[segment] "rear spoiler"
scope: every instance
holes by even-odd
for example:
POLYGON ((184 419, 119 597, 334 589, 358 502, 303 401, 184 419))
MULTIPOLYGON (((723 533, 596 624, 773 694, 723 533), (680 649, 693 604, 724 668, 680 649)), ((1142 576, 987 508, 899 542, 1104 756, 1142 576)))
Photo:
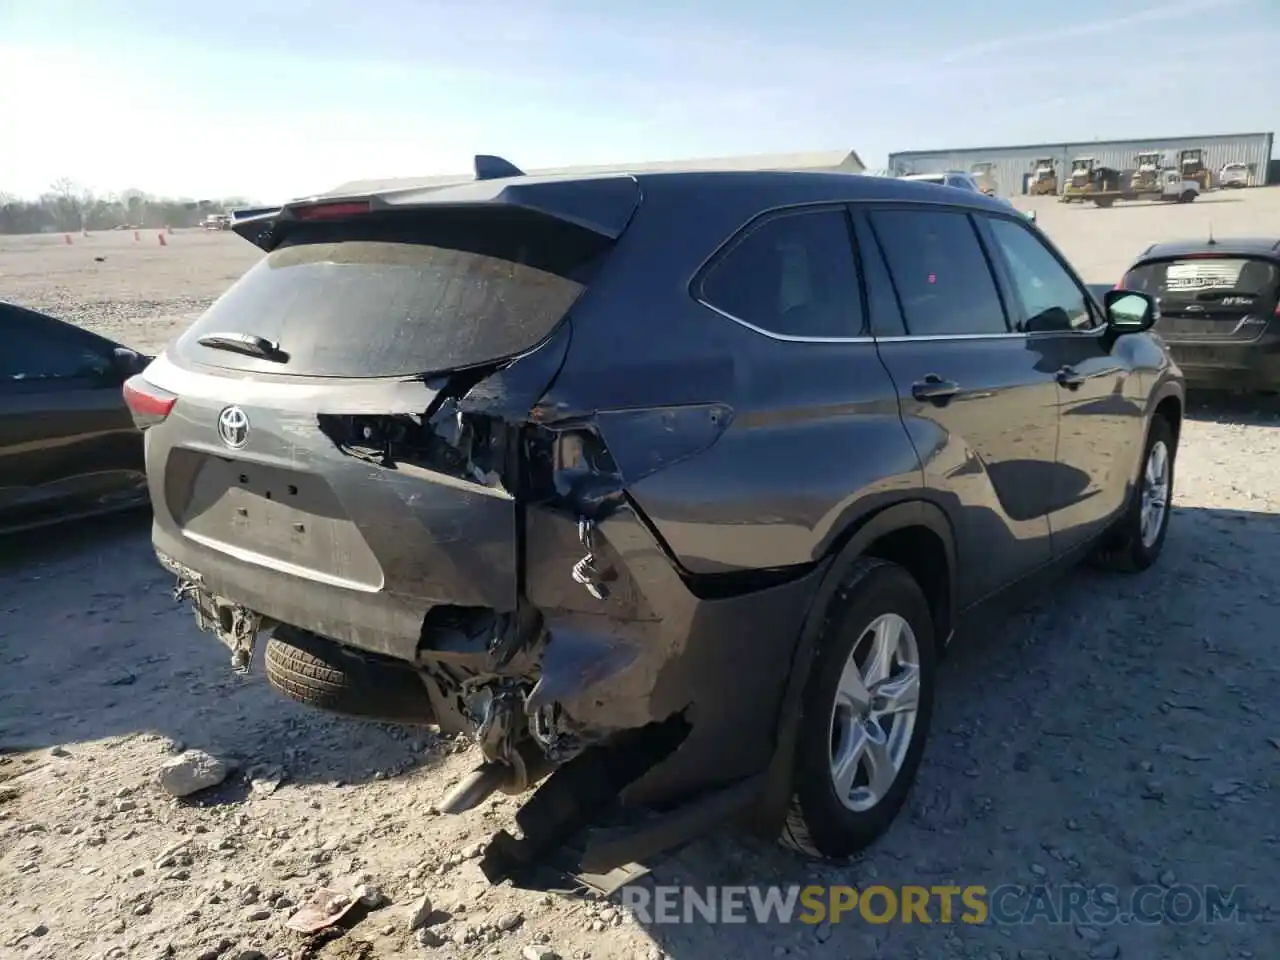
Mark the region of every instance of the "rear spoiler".
POLYGON ((268 214, 278 214, 282 208, 278 207, 262 207, 239 210, 232 211, 230 215, 233 223, 239 222, 243 220, 262 216, 268 214))
POLYGON ((283 211, 284 207, 259 207, 232 211, 230 215, 231 219, 231 229, 238 235, 264 250, 269 250, 275 245, 269 241, 275 228, 277 220, 283 211))
POLYGON ((502 206, 550 216, 615 241, 624 232, 640 200, 640 186, 633 175, 615 174, 569 178, 527 178, 521 170, 498 156, 477 155, 474 161, 475 179, 349 195, 322 195, 291 201, 283 205, 233 211, 231 229, 266 252, 278 245, 292 224, 299 222, 425 207, 481 207, 502 206))

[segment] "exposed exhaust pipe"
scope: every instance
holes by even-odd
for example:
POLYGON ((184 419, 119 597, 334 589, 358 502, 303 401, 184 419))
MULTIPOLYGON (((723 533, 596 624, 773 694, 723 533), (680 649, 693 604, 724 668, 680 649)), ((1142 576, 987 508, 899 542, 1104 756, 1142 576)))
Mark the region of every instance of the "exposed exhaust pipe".
POLYGON ((510 794, 519 794, 528 789, 550 772, 552 765, 534 742, 525 739, 517 749, 517 764, 510 764, 499 760, 487 761, 462 779, 449 793, 438 807, 443 814, 458 814, 473 809, 496 792, 501 791, 510 794))

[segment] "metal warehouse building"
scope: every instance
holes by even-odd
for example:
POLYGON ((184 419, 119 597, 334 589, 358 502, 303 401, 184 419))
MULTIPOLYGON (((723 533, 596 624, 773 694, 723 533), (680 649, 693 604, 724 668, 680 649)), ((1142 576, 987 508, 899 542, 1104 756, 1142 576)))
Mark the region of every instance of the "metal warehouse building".
POLYGON ((1035 159, 1052 157, 1056 160, 1060 185, 1069 176, 1072 159, 1093 156, 1099 165, 1125 171, 1136 168, 1136 154, 1144 152, 1162 152, 1166 166, 1175 165, 1179 151, 1198 148, 1203 150, 1205 166, 1216 176, 1225 164, 1239 162, 1249 166, 1255 186, 1267 183, 1273 140, 1273 133, 1243 134, 1083 142, 1065 142, 1034 145, 1000 146, 948 150, 899 152, 889 155, 889 168, 896 175, 934 173, 950 170, 974 171, 975 165, 994 164, 994 178, 997 192, 1005 197, 1025 194, 1035 159))

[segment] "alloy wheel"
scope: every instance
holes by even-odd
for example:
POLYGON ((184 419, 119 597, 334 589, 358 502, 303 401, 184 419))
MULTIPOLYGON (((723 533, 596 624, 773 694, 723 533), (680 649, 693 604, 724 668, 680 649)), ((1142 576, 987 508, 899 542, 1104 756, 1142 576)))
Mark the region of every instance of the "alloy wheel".
POLYGON ((920 675, 918 643, 909 623, 896 613, 886 613, 874 619, 854 645, 839 680, 829 728, 830 744, 830 769, 834 790, 842 805, 855 812, 866 812, 880 802, 895 782, 909 750, 919 709, 920 675))
POLYGON ((1164 441, 1157 441, 1152 447, 1148 455, 1143 474, 1141 489, 1140 532, 1143 548, 1150 549, 1159 537, 1168 507, 1169 485, 1169 451, 1164 441))

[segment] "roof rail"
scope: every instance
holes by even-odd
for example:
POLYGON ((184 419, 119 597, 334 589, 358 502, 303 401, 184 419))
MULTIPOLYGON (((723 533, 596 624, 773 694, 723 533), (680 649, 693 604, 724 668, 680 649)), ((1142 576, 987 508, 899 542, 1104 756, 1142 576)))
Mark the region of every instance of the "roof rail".
POLYGON ((525 176, 524 172, 505 159, 494 155, 475 155, 473 164, 476 179, 480 181, 525 176))

